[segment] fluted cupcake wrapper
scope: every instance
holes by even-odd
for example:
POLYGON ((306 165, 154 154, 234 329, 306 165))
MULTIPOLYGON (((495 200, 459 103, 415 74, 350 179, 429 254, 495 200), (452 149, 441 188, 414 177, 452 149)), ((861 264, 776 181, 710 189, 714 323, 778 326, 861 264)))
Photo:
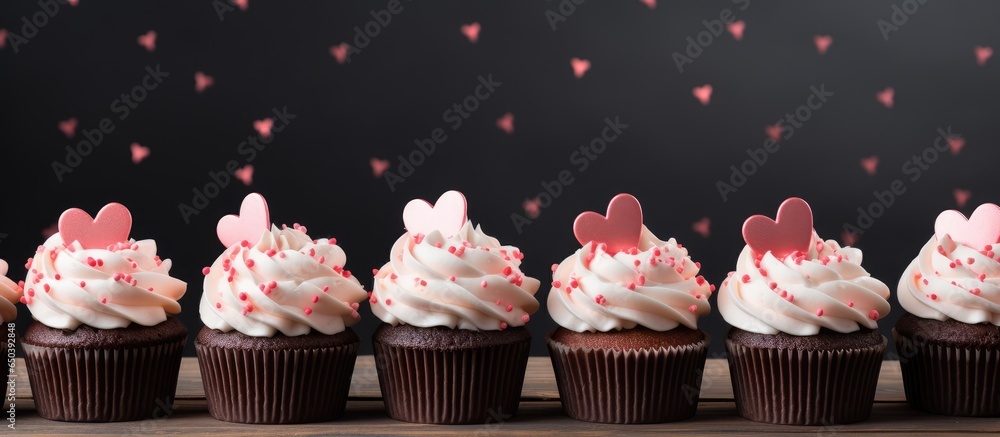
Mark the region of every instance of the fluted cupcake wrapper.
POLYGON ((232 349, 204 345, 196 342, 196 348, 210 415, 221 421, 252 424, 278 424, 320 422, 339 418, 344 414, 357 354, 359 341, 340 346, 323 348, 278 350, 232 349))
POLYGON ((864 421, 870 416, 874 401, 876 387, 887 342, 884 336, 881 344, 867 348, 833 350, 775 349, 745 347, 727 339, 726 344, 735 399, 739 415, 752 421, 792 425, 838 425, 864 421))
POLYGON ((899 333, 894 329, 893 334, 900 361, 904 388, 907 400, 913 408, 931 413, 947 415, 991 417, 1000 415, 1000 350, 984 348, 967 348, 917 341, 899 333))
POLYGON ((51 420, 75 422, 108 422, 131 421, 166 415, 172 407, 184 345, 187 338, 177 341, 145 347, 113 349, 79 349, 39 346, 22 342, 30 385, 37 412, 41 417, 51 420))
POLYGON ((375 340, 373 344, 379 382, 389 417, 402 421, 433 424, 454 424, 495 423, 510 419, 517 413, 530 347, 530 336, 521 342, 453 350, 434 350, 388 345, 375 340))
POLYGON ((658 423, 687 419, 695 414, 700 396, 700 388, 710 340, 707 336, 699 343, 674 347, 653 349, 636 349, 619 351, 567 346, 551 339, 551 333, 546 339, 549 348, 561 401, 567 415, 581 421, 622 424, 641 423, 658 423))

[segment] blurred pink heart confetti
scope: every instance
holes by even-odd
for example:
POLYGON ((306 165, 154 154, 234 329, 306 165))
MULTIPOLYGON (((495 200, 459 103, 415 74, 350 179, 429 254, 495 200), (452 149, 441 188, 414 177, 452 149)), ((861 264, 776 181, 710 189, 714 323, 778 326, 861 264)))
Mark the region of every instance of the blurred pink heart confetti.
POLYGON ((271 225, 267 203, 263 196, 257 193, 251 193, 246 196, 241 204, 239 215, 230 214, 221 218, 217 225, 217 234, 221 243, 227 247, 235 246, 243 241, 256 242, 260 239, 262 235, 270 229, 271 225))
POLYGON ((965 206, 970 198, 972 194, 970 190, 960 189, 956 188, 953 194, 957 205, 961 208, 965 206))
POLYGON ((539 198, 537 197, 530 199, 526 199, 523 203, 523 208, 527 216, 531 219, 537 218, 540 214, 541 207, 539 198))
POLYGON ((74 7, 78 5, 79 4, 79 0, 68 0, 67 3, 72 6, 74 7))
POLYGON ((776 124, 770 125, 765 126, 765 131, 768 137, 770 137, 774 142, 780 141, 782 129, 780 124, 776 124))
POLYGON ((692 93, 702 104, 707 106, 709 104, 713 89, 711 85, 707 84, 702 86, 693 88, 692 93))
POLYGON ((68 138, 74 138, 76 130, 78 126, 78 120, 74 117, 59 122, 58 125, 59 130, 68 138))
POLYGON ((692 224, 692 230, 700 235, 705 238, 708 238, 710 235, 710 231, 711 221, 709 217, 704 217, 697 221, 692 224))
POLYGON ((957 155, 965 146, 965 141, 963 137, 959 136, 951 136, 946 139, 953 155, 957 155))
POLYGON ((831 35, 814 35, 814 43, 816 47, 819 54, 824 55, 827 51, 833 41, 831 35))
POLYGON ((150 150, 148 147, 142 146, 138 143, 131 143, 130 148, 133 163, 138 164, 150 155, 150 150))
POLYGON ((739 20, 728 24, 726 28, 736 41, 740 41, 742 40, 746 24, 743 20, 739 20))
POLYGON ((588 60, 577 58, 571 58, 571 66, 573 70, 575 78, 582 78, 585 74, 591 67, 591 62, 588 60))
POLYGON ((861 159, 861 166, 869 175, 874 176, 876 173, 879 162, 878 156, 872 156, 861 159))
POLYGON ((841 239, 844 246, 854 246, 859 238, 858 234, 845 230, 841 232, 841 239))
POLYGON ((496 123, 497 127, 503 131, 508 134, 512 134, 514 131, 514 118, 513 114, 508 112, 504 114, 504 115, 497 119, 496 123))
POLYGON ((8 34, 8 30, 4 28, 3 28, 1 29, 0 30, 0 49, 4 49, 6 46, 6 42, 8 34))
POLYGON ((960 212, 955 210, 943 211, 937 218, 935 222, 935 235, 939 240, 945 235, 949 235, 953 241, 963 244, 976 250, 983 250, 986 245, 992 245, 1000 242, 1000 207, 990 202, 979 206, 968 219, 960 212))
POLYGON ((640 2, 641 2, 651 9, 655 9, 657 5, 657 0, 640 0, 640 2))
POLYGON ((883 90, 878 92, 876 96, 877 101, 884 105, 887 108, 892 108, 894 104, 894 90, 892 87, 888 87, 883 90))
POLYGON ((58 232, 58 225, 54 223, 48 227, 42 229, 41 232, 43 238, 47 239, 49 238, 57 232, 58 232))
POLYGON ((452 190, 444 193, 440 196, 434 205, 422 199, 414 199, 407 203, 403 212, 404 225, 410 235, 428 235, 435 231, 440 231, 444 238, 449 238, 457 234, 467 221, 467 204, 464 195, 458 191, 452 190))
POLYGON ((247 186, 251 185, 252 183, 254 173, 254 169, 253 165, 248 164, 234 172, 234 176, 242 182, 247 186))
POLYGON ((138 37, 138 44, 144 47, 147 51, 152 52, 155 50, 156 46, 157 33, 153 30, 151 30, 146 33, 138 37))
POLYGON ((346 43, 340 43, 342 44, 331 46, 330 49, 330 53, 336 60, 339 64, 343 64, 346 62, 349 49, 349 45, 346 43))
POLYGON ((472 22, 474 23, 466 24, 461 26, 461 32, 468 38, 471 43, 477 43, 479 35, 481 29, 481 25, 477 22, 472 22))
POLYGON ((383 174, 390 166, 390 161, 373 157, 370 160, 370 165, 372 169, 373 174, 375 178, 380 178, 383 174))
POLYGON ((974 50, 977 62, 979 66, 985 66, 986 62, 992 57, 993 53, 993 48, 986 46, 976 46, 974 50))
POLYGON ((254 128, 262 137, 266 138, 271 136, 271 131, 273 127, 274 120, 271 118, 266 118, 261 120, 256 120, 253 124, 254 128))
POLYGON ((196 92, 201 93, 214 84, 214 77, 207 75, 200 71, 195 73, 195 88, 196 92))
POLYGON ((247 11, 249 6, 249 0, 230 0, 233 4, 237 6, 241 11, 247 11))

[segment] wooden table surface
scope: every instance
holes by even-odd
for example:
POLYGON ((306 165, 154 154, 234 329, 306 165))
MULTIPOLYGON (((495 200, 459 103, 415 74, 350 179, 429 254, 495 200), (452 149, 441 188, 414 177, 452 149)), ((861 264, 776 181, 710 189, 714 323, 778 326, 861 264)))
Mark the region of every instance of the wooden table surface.
POLYGON ((241 425, 217 421, 208 415, 196 358, 185 358, 181 367, 174 414, 165 419, 103 424, 85 424, 48 421, 36 416, 23 361, 19 358, 16 364, 16 432, 71 435, 106 434, 146 435, 151 434, 238 434, 266 436, 338 434, 355 435, 508 436, 532 436, 570 433, 575 436, 633 433, 703 434, 710 433, 806 433, 814 435, 831 435, 845 433, 874 433, 908 435, 915 432, 954 433, 1000 433, 1000 418, 969 418, 931 415, 910 409, 905 402, 899 366, 895 361, 883 362, 872 418, 863 423, 838 426, 779 426, 748 421, 737 416, 726 359, 709 359, 706 365, 698 411, 694 418, 674 423, 642 425, 609 425, 575 421, 562 414, 550 361, 547 357, 530 357, 519 414, 515 418, 478 425, 443 426, 414 424, 396 421, 387 416, 382 403, 372 356, 359 356, 353 377, 346 417, 335 422, 289 425, 241 425))

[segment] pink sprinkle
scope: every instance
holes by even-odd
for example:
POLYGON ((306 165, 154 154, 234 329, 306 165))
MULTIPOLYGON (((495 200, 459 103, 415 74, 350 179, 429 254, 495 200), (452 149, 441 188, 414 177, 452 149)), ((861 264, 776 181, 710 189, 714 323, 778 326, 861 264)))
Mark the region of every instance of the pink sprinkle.
POLYGON ((57 274, 54 275, 54 279, 57 280, 61 280, 61 275, 57 273, 57 274))
POLYGON ((395 280, 399 277, 394 273, 390 275, 390 279, 393 280, 395 280))
POLYGON ((448 251, 449 253, 454 254, 457 250, 458 249, 454 246, 449 246, 448 251))
MULTIPOLYGON (((552 264, 551 269, 552 272, 555 272, 558 268, 558 264, 552 264)), ((30 263, 30 258, 29 260, 29 265, 30 263)))
POLYGON ((487 288, 488 284, 486 280, 483 280, 481 283, 481 287, 483 288, 487 288))
MULTIPOLYGON (((637 283, 640 287, 641 286, 645 284, 645 278, 643 275, 639 275, 637 279, 637 283)), ((703 277, 702 280, 703 281, 704 281, 703 277)))
POLYGON ((255 263, 256 262, 252 259, 247 259, 245 263, 248 268, 250 268, 254 267, 255 263))
POLYGON ((692 305, 688 307, 688 310, 693 314, 695 314, 696 313, 698 309, 697 305, 692 305))
POLYGON ((85 281, 81 281, 80 284, 80 286, 81 288, 86 286, 86 285, 85 281))
POLYGON ((502 301, 499 299, 498 298, 495 302, 496 307, 497 306, 501 306, 502 305, 502 301))
POLYGON ((929 280, 925 278, 922 282, 925 284, 923 285, 929 285, 929 280))
POLYGON ((369 302, 372 304, 376 304, 378 301, 376 297, 377 296, 371 295, 369 298, 369 302))
POLYGON ((849 307, 853 307, 854 306, 854 302, 853 301, 849 301, 848 304, 849 307))
POLYGON ((750 280, 751 279, 749 275, 745 274, 744 274, 741 279, 743 283, 748 283, 750 280))
POLYGON ((506 311, 508 312, 512 312, 513 310, 513 306, 511 305, 507 305, 506 307, 506 311))
POLYGON ((696 277, 696 282, 699 286, 704 284, 705 282, 705 281, 704 277, 699 275, 700 276, 696 277))
POLYGON ((115 273, 112 277, 113 281, 118 281, 122 279, 122 274, 120 273, 115 273))
POLYGON ((91 257, 88 257, 86 261, 89 266, 93 267, 97 265, 97 263, 95 259, 91 257))
POLYGON ((594 253, 588 253, 585 257, 586 262, 590 262, 593 261, 594 257, 594 253))
POLYGON ((627 289, 634 291, 636 287, 635 283, 633 282, 629 282, 626 286, 627 289))
POLYGON ((107 298, 105 297, 101 299, 101 303, 103 304, 107 304, 107 298))
POLYGON ((500 329, 503 330, 507 328, 508 326, 509 325, 505 322, 501 322, 500 325, 500 329))
POLYGON ((700 299, 704 296, 701 294, 697 294, 695 295, 696 299, 700 299))
POLYGON ((765 269, 761 268, 760 270, 759 268, 759 272, 762 276, 766 277, 767 275, 767 271, 765 269))
POLYGON ((320 256, 318 259, 318 263, 323 264, 325 263, 325 256, 320 256))
POLYGON ((342 274, 343 277, 348 278, 351 276, 351 272, 348 270, 343 270, 341 274, 342 274))
POLYGON ((954 262, 950 262, 949 265, 949 267, 953 269, 956 268, 956 263, 954 262))
POLYGON ((318 295, 314 295, 311 300, 312 300, 313 303, 317 303, 319 299, 319 297, 318 295))
POLYGON ((939 297, 935 294, 930 294, 929 297, 931 300, 937 300, 937 297, 939 297))
POLYGON ((238 294, 240 300, 247 300, 247 294, 244 292, 240 292, 239 295, 238 294))
POLYGON ((873 309, 868 313, 868 317, 872 320, 878 320, 879 316, 879 312, 878 311, 873 309))
POLYGON ((392 300, 390 299, 386 299, 384 304, 388 306, 392 304, 392 300))
POLYGON ((979 277, 978 277, 981 282, 984 282, 986 277, 986 275, 984 274, 980 274, 979 277))
POLYGON ((654 256, 660 256, 662 253, 660 249, 658 248, 654 248, 653 252, 654 256))
POLYGON ((823 316, 824 312, 822 308, 820 308, 816 310, 816 315, 819 316, 823 316))
POLYGON ((552 282, 552 287, 555 288, 561 288, 561 282, 557 280, 556 280, 552 282))
POLYGON ((454 276, 449 276, 449 281, 453 281, 452 282, 456 281, 456 277, 454 276))
POLYGON ((207 276, 210 272, 211 271, 210 267, 204 267, 202 270, 203 275, 207 276))
POLYGON ((46 283, 43 286, 44 291, 48 293, 50 290, 50 285, 46 283))
POLYGON ((328 239, 328 244, 332 245, 336 245, 337 243, 337 239, 332 237, 328 239))
POLYGON ((283 252, 282 252, 280 253, 279 254, 279 258, 285 258, 286 256, 287 255, 283 252))
POLYGON ((566 287, 565 290, 567 294, 570 294, 572 292, 572 288, 568 287, 566 287))
POLYGON ((595 302, 600 305, 604 305, 606 304, 606 300, 604 296, 602 295, 597 295, 595 298, 595 302))
POLYGON ((30 289, 30 287, 27 291, 27 294, 32 297, 35 295, 34 289, 30 289))
POLYGON ((442 247, 442 243, 441 242, 438 242, 434 243, 434 245, 436 248, 440 248, 442 247))
POLYGON ((269 257, 272 257, 278 252, 274 249, 269 249, 264 253, 269 257))
POLYGON ((641 265, 641 261, 637 260, 634 260, 633 264, 637 267, 640 265, 641 265))
POLYGON ((770 282, 769 284, 769 288, 772 288, 770 289, 775 290, 777 288, 778 284, 775 282, 770 282))
POLYGON ((155 291, 154 290, 154 288, 152 287, 148 287, 147 290, 151 292, 155 291))
POLYGON ((526 314, 524 315, 522 315, 521 319, 523 323, 528 323, 530 319, 530 316, 526 314))
POLYGON ((512 273, 512 269, 510 266, 506 266, 502 271, 505 276, 508 275, 510 275, 512 273))
POLYGON ((780 295, 782 298, 786 298, 788 295, 787 291, 785 290, 781 290, 780 295))
POLYGON ((379 272, 379 269, 375 268, 373 268, 372 271, 373 276, 377 276, 379 272))
POLYGON ((974 288, 969 290, 971 294, 976 295, 980 295, 981 291, 979 288, 974 288))
POLYGON ((574 279, 570 281, 570 287, 574 288, 578 288, 579 286, 578 280, 574 279))
POLYGON ((222 307, 221 303, 218 303, 218 301, 215 305, 217 309, 221 309, 222 307))
POLYGON ((420 285, 426 287, 427 285, 427 281, 425 280, 420 280, 420 285))
POLYGON ((313 312, 311 308, 306 307, 305 309, 304 307, 304 313, 307 315, 311 315, 312 311, 313 312))

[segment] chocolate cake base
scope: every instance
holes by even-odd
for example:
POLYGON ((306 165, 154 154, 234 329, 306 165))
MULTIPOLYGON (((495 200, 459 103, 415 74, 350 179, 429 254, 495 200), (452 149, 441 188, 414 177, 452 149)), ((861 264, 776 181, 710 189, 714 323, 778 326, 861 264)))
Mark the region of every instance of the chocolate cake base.
POLYGON ((496 331, 476 331, 439 327, 423 328, 406 325, 393 326, 383 323, 372 337, 380 387, 389 416, 400 421, 435 424, 481 424, 498 423, 512 418, 517 412, 530 348, 531 336, 525 328, 519 327, 496 331))
POLYGON ((815 336, 794 336, 782 333, 772 335, 754 333, 732 327, 727 337, 726 344, 735 399, 739 415, 750 420, 777 424, 798 425, 835 425, 853 423, 865 420, 870 416, 887 339, 875 330, 864 330, 845 334, 823 329, 815 336))
POLYGON ((171 412, 183 350, 187 337, 187 330, 179 320, 169 316, 166 321, 151 327, 133 324, 125 328, 104 330, 83 325, 72 331, 51 328, 38 322, 32 323, 22 336, 26 367, 37 412, 41 417, 51 420, 75 422, 115 422, 167 417, 171 412))
POLYGON ((913 408, 932 413, 946 415, 992 417, 1000 416, 1000 327, 988 323, 968 324, 953 320, 941 321, 921 318, 908 313, 900 318, 893 331, 894 338, 902 372, 904 388, 907 400, 913 408))
POLYGON ((546 336, 562 404, 567 415, 581 421, 624 424, 637 423, 657 423, 687 419, 695 414, 700 395, 701 382, 710 339, 704 332, 681 326, 666 332, 654 331, 643 327, 611 332, 580 333, 558 327, 546 336))
POLYGON ((196 339, 195 343, 210 415, 221 421, 254 424, 280 424, 318 422, 333 420, 343 416, 356 360, 359 337, 350 329, 334 335, 327 335, 313 331, 306 335, 291 337, 278 334, 272 337, 251 337, 236 331, 225 332, 203 327, 196 339))

